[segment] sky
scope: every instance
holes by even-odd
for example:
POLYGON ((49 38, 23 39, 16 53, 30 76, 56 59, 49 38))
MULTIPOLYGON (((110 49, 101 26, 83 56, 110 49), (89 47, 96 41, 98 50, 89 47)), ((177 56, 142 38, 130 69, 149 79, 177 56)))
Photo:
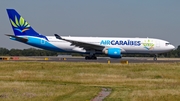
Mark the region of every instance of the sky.
POLYGON ((0 4, 0 47, 11 49, 13 48, 20 49, 32 48, 33 47, 22 43, 11 40, 3 34, 13 34, 13 33, 7 14, 6 9, 11 8, 15 9, 36 31, 44 35, 49 36, 53 36, 54 34, 58 34, 64 36, 75 36, 106 37, 142 37, 157 38, 169 41, 172 44, 177 47, 180 43, 180 0, 3 0, 0 4))

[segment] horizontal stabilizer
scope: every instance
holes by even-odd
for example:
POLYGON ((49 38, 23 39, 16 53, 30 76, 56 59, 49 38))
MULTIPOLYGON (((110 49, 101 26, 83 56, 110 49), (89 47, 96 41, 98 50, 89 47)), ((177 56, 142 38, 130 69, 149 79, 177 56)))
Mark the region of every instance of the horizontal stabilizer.
POLYGON ((13 35, 5 34, 5 35, 15 39, 15 40, 23 42, 27 42, 29 40, 27 38, 19 37, 13 35))

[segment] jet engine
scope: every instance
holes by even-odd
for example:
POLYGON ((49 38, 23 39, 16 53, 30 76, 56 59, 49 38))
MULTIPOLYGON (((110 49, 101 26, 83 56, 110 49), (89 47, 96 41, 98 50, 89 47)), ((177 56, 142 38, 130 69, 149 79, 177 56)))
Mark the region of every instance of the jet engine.
POLYGON ((121 58, 122 57, 121 54, 121 49, 119 48, 107 48, 109 49, 105 49, 104 53, 108 55, 109 57, 114 58, 121 58))

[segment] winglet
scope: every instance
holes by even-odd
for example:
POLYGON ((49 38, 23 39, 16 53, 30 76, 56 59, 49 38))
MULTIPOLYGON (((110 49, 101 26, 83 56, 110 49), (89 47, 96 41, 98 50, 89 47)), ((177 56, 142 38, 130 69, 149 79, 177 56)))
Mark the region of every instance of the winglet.
POLYGON ((62 41, 62 39, 58 34, 54 34, 54 35, 57 39, 61 39, 62 41))

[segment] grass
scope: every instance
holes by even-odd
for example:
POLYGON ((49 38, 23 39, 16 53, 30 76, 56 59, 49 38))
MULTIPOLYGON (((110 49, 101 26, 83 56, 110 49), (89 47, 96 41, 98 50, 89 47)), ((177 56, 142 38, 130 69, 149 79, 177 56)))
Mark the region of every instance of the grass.
POLYGON ((89 101, 93 98, 100 92, 103 87, 112 89, 111 94, 104 100, 107 101, 180 101, 180 63, 161 63, 131 64, 127 65, 117 64, 89 63, 53 62, 0 62, 0 100, 3 101, 33 101, 89 101))

